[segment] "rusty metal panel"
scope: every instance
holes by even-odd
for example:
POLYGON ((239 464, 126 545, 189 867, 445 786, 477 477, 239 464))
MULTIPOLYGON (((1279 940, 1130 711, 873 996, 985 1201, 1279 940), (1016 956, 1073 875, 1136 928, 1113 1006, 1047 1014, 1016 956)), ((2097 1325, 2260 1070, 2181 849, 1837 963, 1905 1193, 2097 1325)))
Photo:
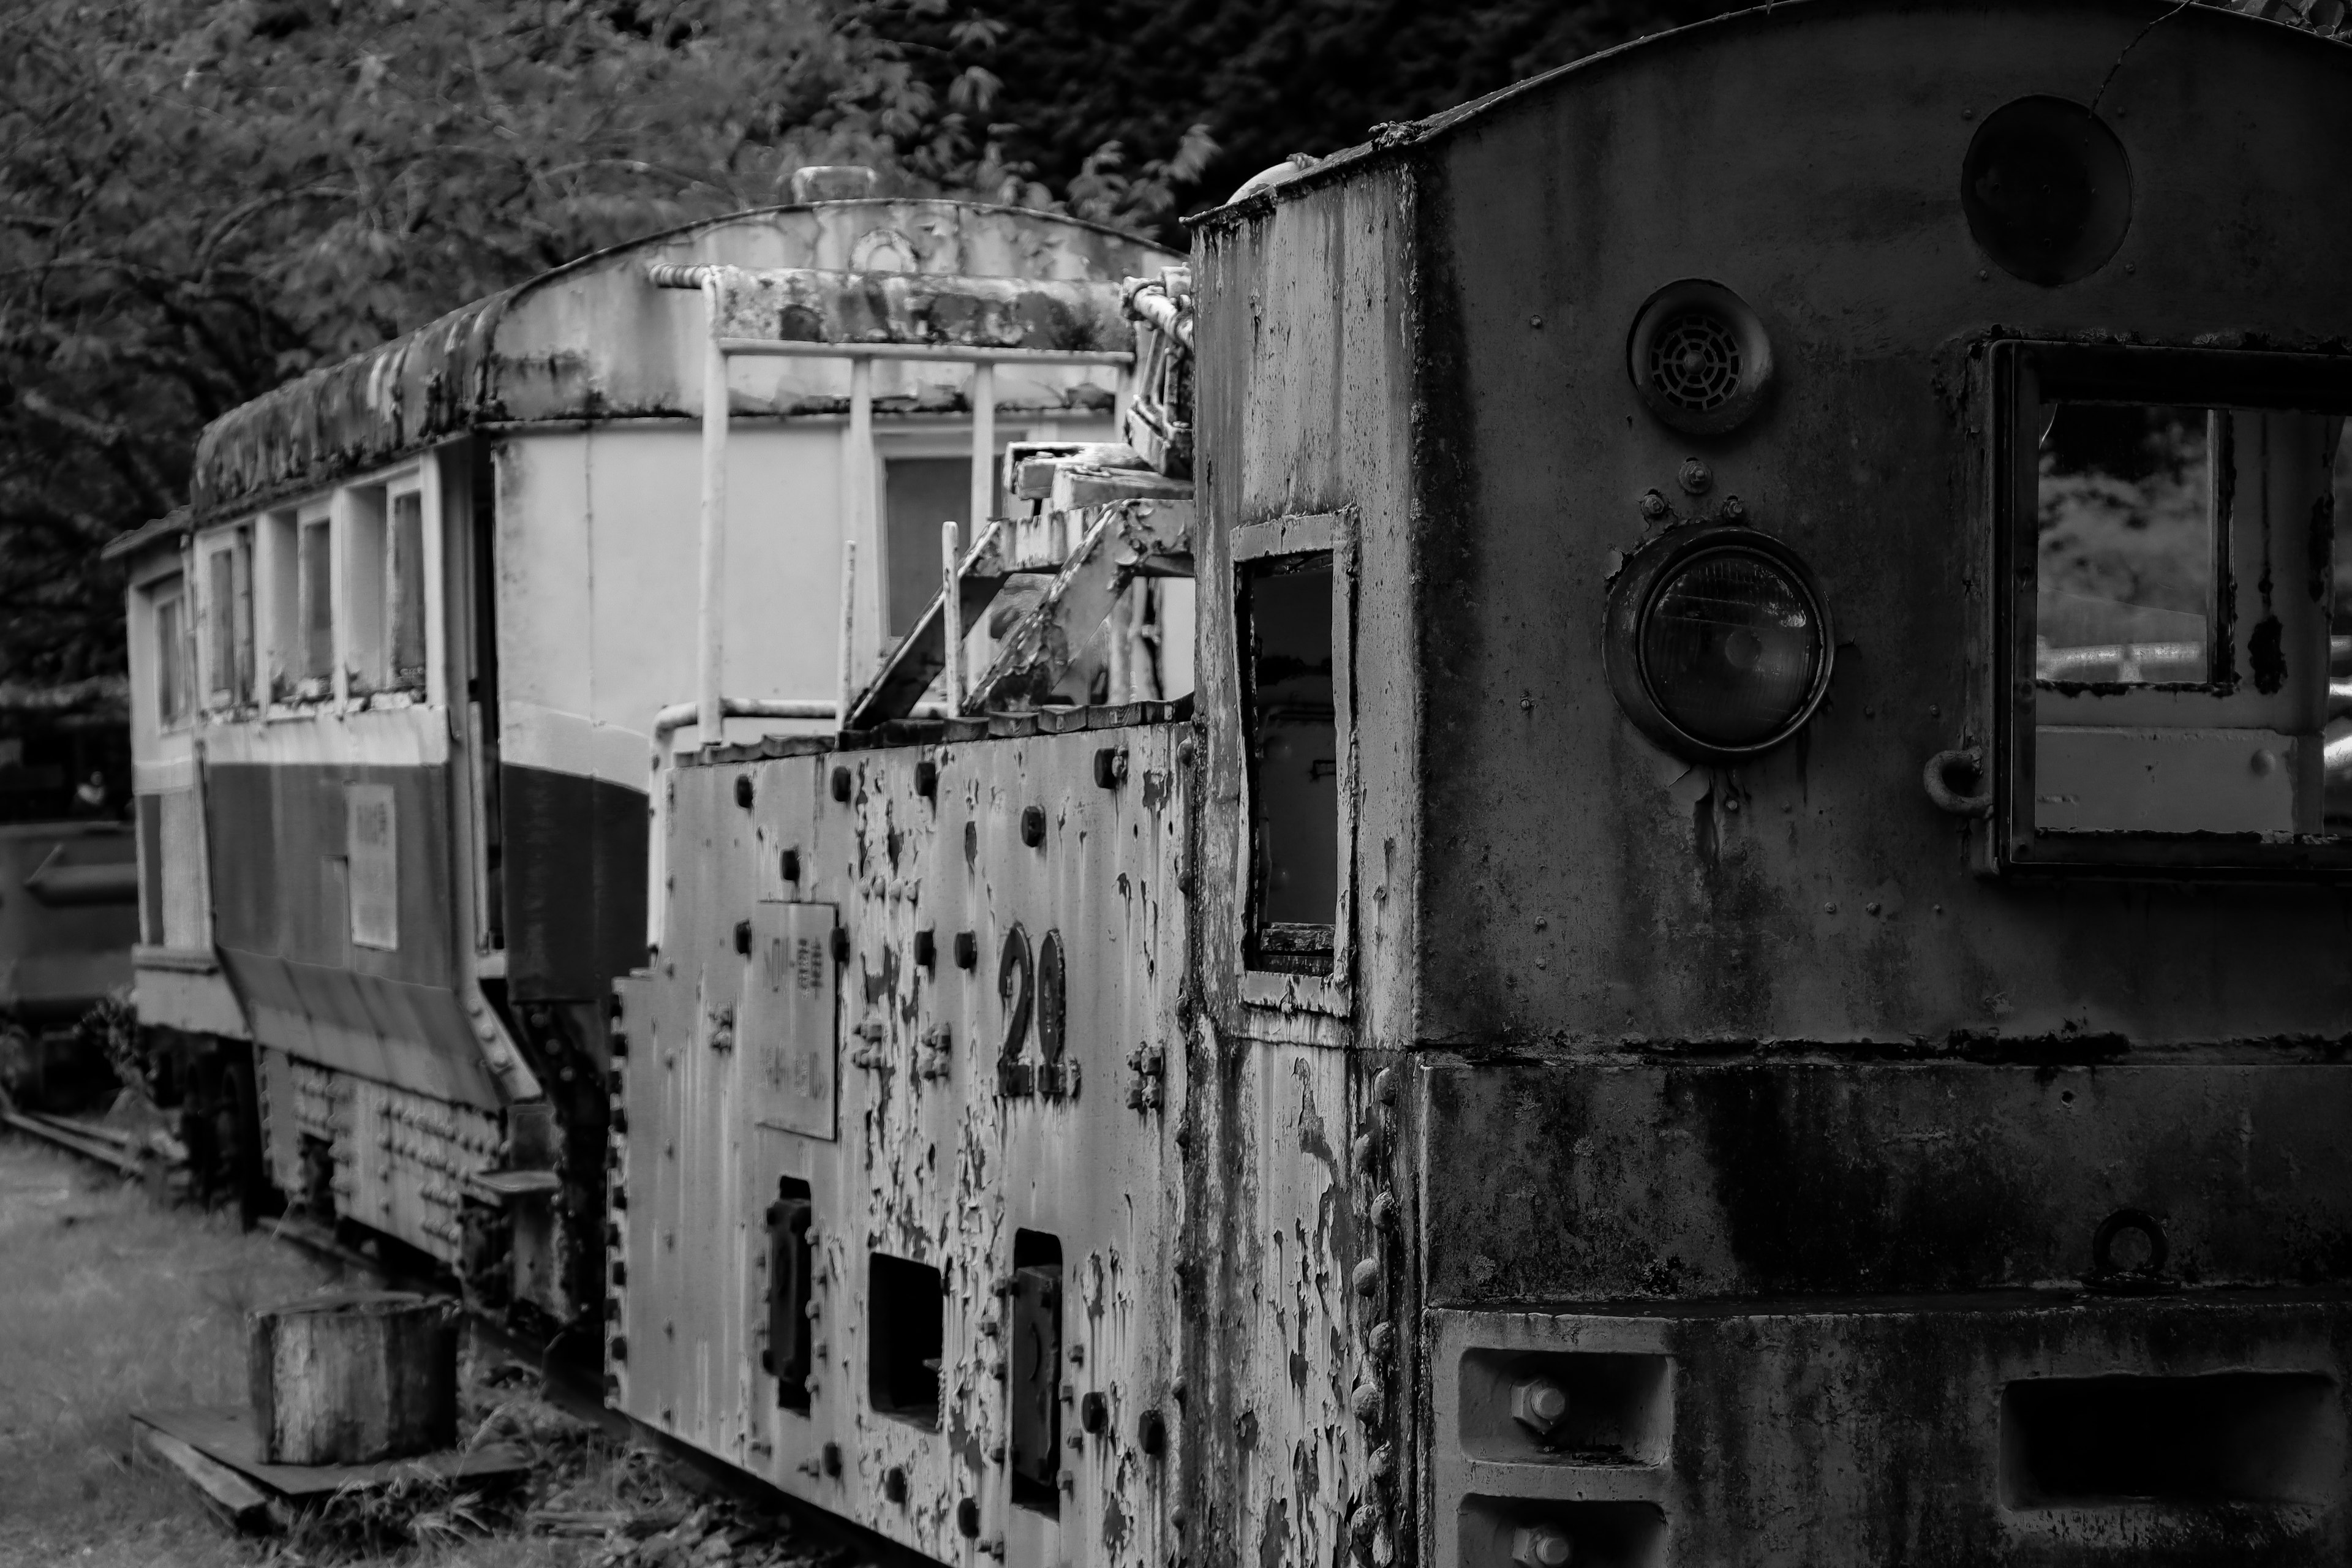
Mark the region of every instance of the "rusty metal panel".
POLYGON ((761 901, 752 905, 745 934, 751 948, 736 1023, 736 1049, 747 1053, 753 1099, 751 1119, 761 1125, 829 1140, 835 1136, 838 1077, 838 1037, 835 969, 832 948, 837 916, 832 905, 761 901))
POLYGON ((2101 1224, 2122 1208, 2158 1216, 2176 1278, 2208 1286, 2252 1287, 2339 1277, 2352 1245, 2352 1158, 2340 1131, 2352 1117, 2352 1074, 2326 1063, 2268 1061, 2138 1063, 2114 1039, 2086 1041, 2074 1062, 1484 1063, 1440 1059, 1424 1067, 1429 1292, 1433 1302, 2035 1288, 2089 1278, 2101 1224), (1445 1156, 1474 1142, 1482 1154, 1472 1166, 1445 1156))
POLYGON ((2014 1294, 1759 1306, 1431 1313, 1432 1568, 1506 1568, 1528 1529, 1559 1531, 1578 1563, 1801 1563, 1830 1568, 1874 1568, 1928 1548, 1937 1563, 2255 1563, 2300 1565, 2340 1563, 2347 1544, 2340 1493, 2346 1453, 2345 1382, 2352 1311, 2344 1300, 2253 1292, 2228 1301, 2014 1294), (2116 1495, 2088 1495, 2064 1475, 2027 1470, 2035 1433, 2021 1429, 2020 1391, 2115 1390, 2135 1383, 2143 1431, 2106 1424, 2075 1451, 2122 1481, 2116 1495), (1512 1414, 1516 1387, 1549 1380, 1597 1419, 1556 1439, 1512 1414), (2261 1432, 2261 1475, 2231 1460, 2229 1432, 2261 1432))
POLYGON ((1429 695, 1425 821, 1456 847, 1424 863, 1424 1037, 1946 1045, 1982 1032, 2051 1044, 2074 1030, 2163 1045, 2343 1033, 2352 1010, 2335 892, 2275 884, 2263 893, 2074 879, 2061 893, 1979 878, 1920 782, 1929 757, 1985 737, 1990 517, 1981 491, 1988 411, 1972 393, 1966 352, 2003 322, 2040 339, 2325 351, 2352 336, 2352 307, 2324 257, 2352 244, 2352 215, 2299 149, 2352 138, 2352 58, 2304 35, 2195 5, 2137 39, 2147 18, 2100 7, 2003 5, 1757 13, 1580 64, 1398 153, 1423 173, 1425 318, 1415 390, 1425 508, 1449 524, 1422 552, 1421 680, 1429 695), (1645 491, 1698 506, 1680 480, 1692 459, 1707 503, 1730 496, 1817 572, 1840 640, 1831 696, 1798 742, 1731 770, 1691 766, 1654 748, 1624 720, 1591 658, 1613 562, 1643 536, 1645 491), (2010 100, 2063 89, 2084 101, 2105 82, 2102 110, 2138 173, 2128 237, 2116 263, 2057 290, 2011 277, 1971 243, 1958 176, 1975 126, 2010 100), (1654 290, 1689 277, 1718 279, 1754 307, 1773 340, 1777 390, 1748 425, 1699 444, 1649 415, 1626 371, 1627 331, 1654 290), (2226 233, 2210 222, 2209 193, 2227 188, 2239 218, 2226 233), (1659 115, 1658 103, 1687 92, 1699 113, 1659 115), (2263 101, 2262 116, 2229 114, 2226 101, 2263 101))
POLYGON ((785 1489, 941 1560, 964 1561, 974 1542, 1002 1543, 1004 1561, 1157 1564, 1179 1542, 1170 1524, 1186 1407, 1176 1398, 1180 1307, 1164 1283, 1181 1201, 1171 1113, 1189 1083, 1178 1011, 1190 935, 1178 883, 1190 850, 1176 724, 1022 737, 686 766, 674 774, 673 900, 660 963, 624 984, 621 1151, 624 1355, 612 1361, 622 1407, 785 1489), (842 1076, 836 1142, 760 1124, 739 1018, 712 1017, 735 1007, 753 956, 737 952, 735 927, 783 896, 841 909, 842 1076), (1017 1230, 1054 1237, 1063 1258, 1063 1391, 1056 1517, 1013 1501, 1010 1307, 1017 1230), (943 1290, 938 1427, 876 1407, 868 1389, 877 1323, 867 1286, 877 1254, 937 1270, 943 1290), (778 1405, 767 1247, 751 1244, 782 1179, 806 1182, 813 1208, 806 1412, 778 1405), (1055 1016, 1040 956, 1049 932, 1062 951, 1060 1096, 1003 1096, 1002 1067, 1048 1064, 1037 1019, 1055 1016), (1015 925, 1025 934, 1031 963, 1001 989, 999 959, 1015 925), (1124 779, 1098 784, 1094 753, 1108 746, 1129 752, 1124 779))

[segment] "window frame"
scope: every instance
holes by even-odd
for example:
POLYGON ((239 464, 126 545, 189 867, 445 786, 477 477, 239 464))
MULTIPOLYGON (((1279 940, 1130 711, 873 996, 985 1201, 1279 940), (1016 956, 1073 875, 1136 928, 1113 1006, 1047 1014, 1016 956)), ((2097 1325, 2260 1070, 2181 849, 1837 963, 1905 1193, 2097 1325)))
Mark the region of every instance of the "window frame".
POLYGON ((256 700, 256 644, 253 519, 198 536, 195 557, 202 600, 200 609, 202 657, 199 668, 200 707, 206 712, 233 712, 251 707, 256 700), (216 584, 219 562, 228 561, 228 602, 221 604, 216 584), (220 668, 226 650, 227 669, 220 668))
POLYGON ((160 734, 194 727, 198 710, 192 664, 196 651, 190 616, 189 573, 184 568, 184 555, 168 571, 140 585, 146 622, 146 653, 151 661, 154 726, 160 734), (176 626, 167 628, 166 609, 176 626))
MULTIPOLYGON (((2285 874, 2352 869, 2352 837, 2122 829, 2039 829, 2033 817, 2037 729, 2050 720, 2037 675, 2040 410, 2046 399, 2352 416, 2352 359, 2285 353, 2010 339, 1990 343, 1983 362, 1988 391, 1985 480, 1990 512, 1992 628, 1989 711, 1996 752, 1990 770, 1990 868, 2000 874, 2285 874)), ((2203 684, 2150 683, 2100 699, 2115 707, 2102 715, 2114 727, 2263 731, 2264 715, 2285 706, 2240 679, 2247 663, 2234 600, 2244 587, 2233 507, 2214 511, 2218 564, 2213 623, 2228 647, 2208 650, 2211 679, 2203 684), (2202 710, 2214 717, 2201 725, 2178 725, 2178 715, 2202 710)), ((2234 438, 2215 457, 2214 491, 2234 488, 2234 438)), ((2078 695, 2061 687, 2051 694, 2063 702, 2078 695)), ((2327 679, 2324 655, 2316 679, 2327 679)), ((2286 552, 2308 549, 2307 537, 2286 552)))
POLYGON ((1236 912, 1233 957, 1242 1001, 1247 1006, 1283 1012, 1304 1011, 1344 1018, 1352 1016, 1355 942, 1355 860, 1359 768, 1354 672, 1358 531, 1354 511, 1350 510, 1292 515, 1235 527, 1230 535, 1232 572, 1227 602, 1234 609, 1234 706, 1239 747, 1234 907, 1236 912), (1250 742, 1250 685, 1244 584, 1250 570, 1263 563, 1323 554, 1331 559, 1334 726, 1339 757, 1336 888, 1330 968, 1326 975, 1253 968, 1250 952, 1256 923, 1255 774, 1250 742))

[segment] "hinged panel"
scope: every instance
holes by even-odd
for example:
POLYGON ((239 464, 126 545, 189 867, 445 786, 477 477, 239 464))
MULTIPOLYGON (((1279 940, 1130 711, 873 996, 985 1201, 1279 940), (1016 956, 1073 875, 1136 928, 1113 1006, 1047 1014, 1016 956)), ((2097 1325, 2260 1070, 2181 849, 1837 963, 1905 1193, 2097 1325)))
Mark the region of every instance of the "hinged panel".
POLYGON ((838 1081, 836 982, 831 946, 837 916, 831 904, 760 902, 752 908, 751 948, 737 1022, 737 1045, 748 1070, 753 1120, 760 1124, 828 1141, 835 1138, 838 1081))
POLYGON ((1057 1489, 1060 1468, 1060 1265, 1049 1264, 1019 1268, 1013 1271, 1011 1307, 1011 1376, 1009 1393, 1012 1469, 1015 1478, 1045 1489, 1057 1489))

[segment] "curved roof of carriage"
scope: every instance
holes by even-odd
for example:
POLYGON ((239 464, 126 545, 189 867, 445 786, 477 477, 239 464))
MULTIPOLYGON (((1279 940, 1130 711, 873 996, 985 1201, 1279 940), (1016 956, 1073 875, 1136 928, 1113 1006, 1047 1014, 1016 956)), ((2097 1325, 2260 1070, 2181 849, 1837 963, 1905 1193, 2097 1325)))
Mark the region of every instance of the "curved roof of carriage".
POLYGON ((699 412, 698 330, 703 305, 693 293, 653 289, 644 272, 649 263, 719 263, 744 268, 869 269, 1054 281, 1117 281, 1176 258, 1131 235, 1065 216, 961 201, 874 198, 768 207, 709 219, 599 251, 463 307, 391 342, 303 375, 215 419, 200 436, 191 482, 191 507, 197 523, 284 500, 383 465, 483 425, 681 416, 699 412))

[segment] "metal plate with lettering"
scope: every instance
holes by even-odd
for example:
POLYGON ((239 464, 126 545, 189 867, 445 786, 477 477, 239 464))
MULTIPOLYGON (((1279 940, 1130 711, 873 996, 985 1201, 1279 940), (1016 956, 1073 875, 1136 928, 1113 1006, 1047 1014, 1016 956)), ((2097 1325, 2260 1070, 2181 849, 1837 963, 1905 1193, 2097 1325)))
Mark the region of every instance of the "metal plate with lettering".
POLYGON ((352 783, 345 785, 347 817, 348 889, 351 941, 356 946, 395 952, 399 946, 396 814, 391 784, 352 783))
POLYGON ((830 948, 837 914, 830 904, 762 902, 753 906, 751 945, 736 1034, 756 1123, 828 1141, 836 1137, 837 1079, 837 1018, 835 967, 830 948))

